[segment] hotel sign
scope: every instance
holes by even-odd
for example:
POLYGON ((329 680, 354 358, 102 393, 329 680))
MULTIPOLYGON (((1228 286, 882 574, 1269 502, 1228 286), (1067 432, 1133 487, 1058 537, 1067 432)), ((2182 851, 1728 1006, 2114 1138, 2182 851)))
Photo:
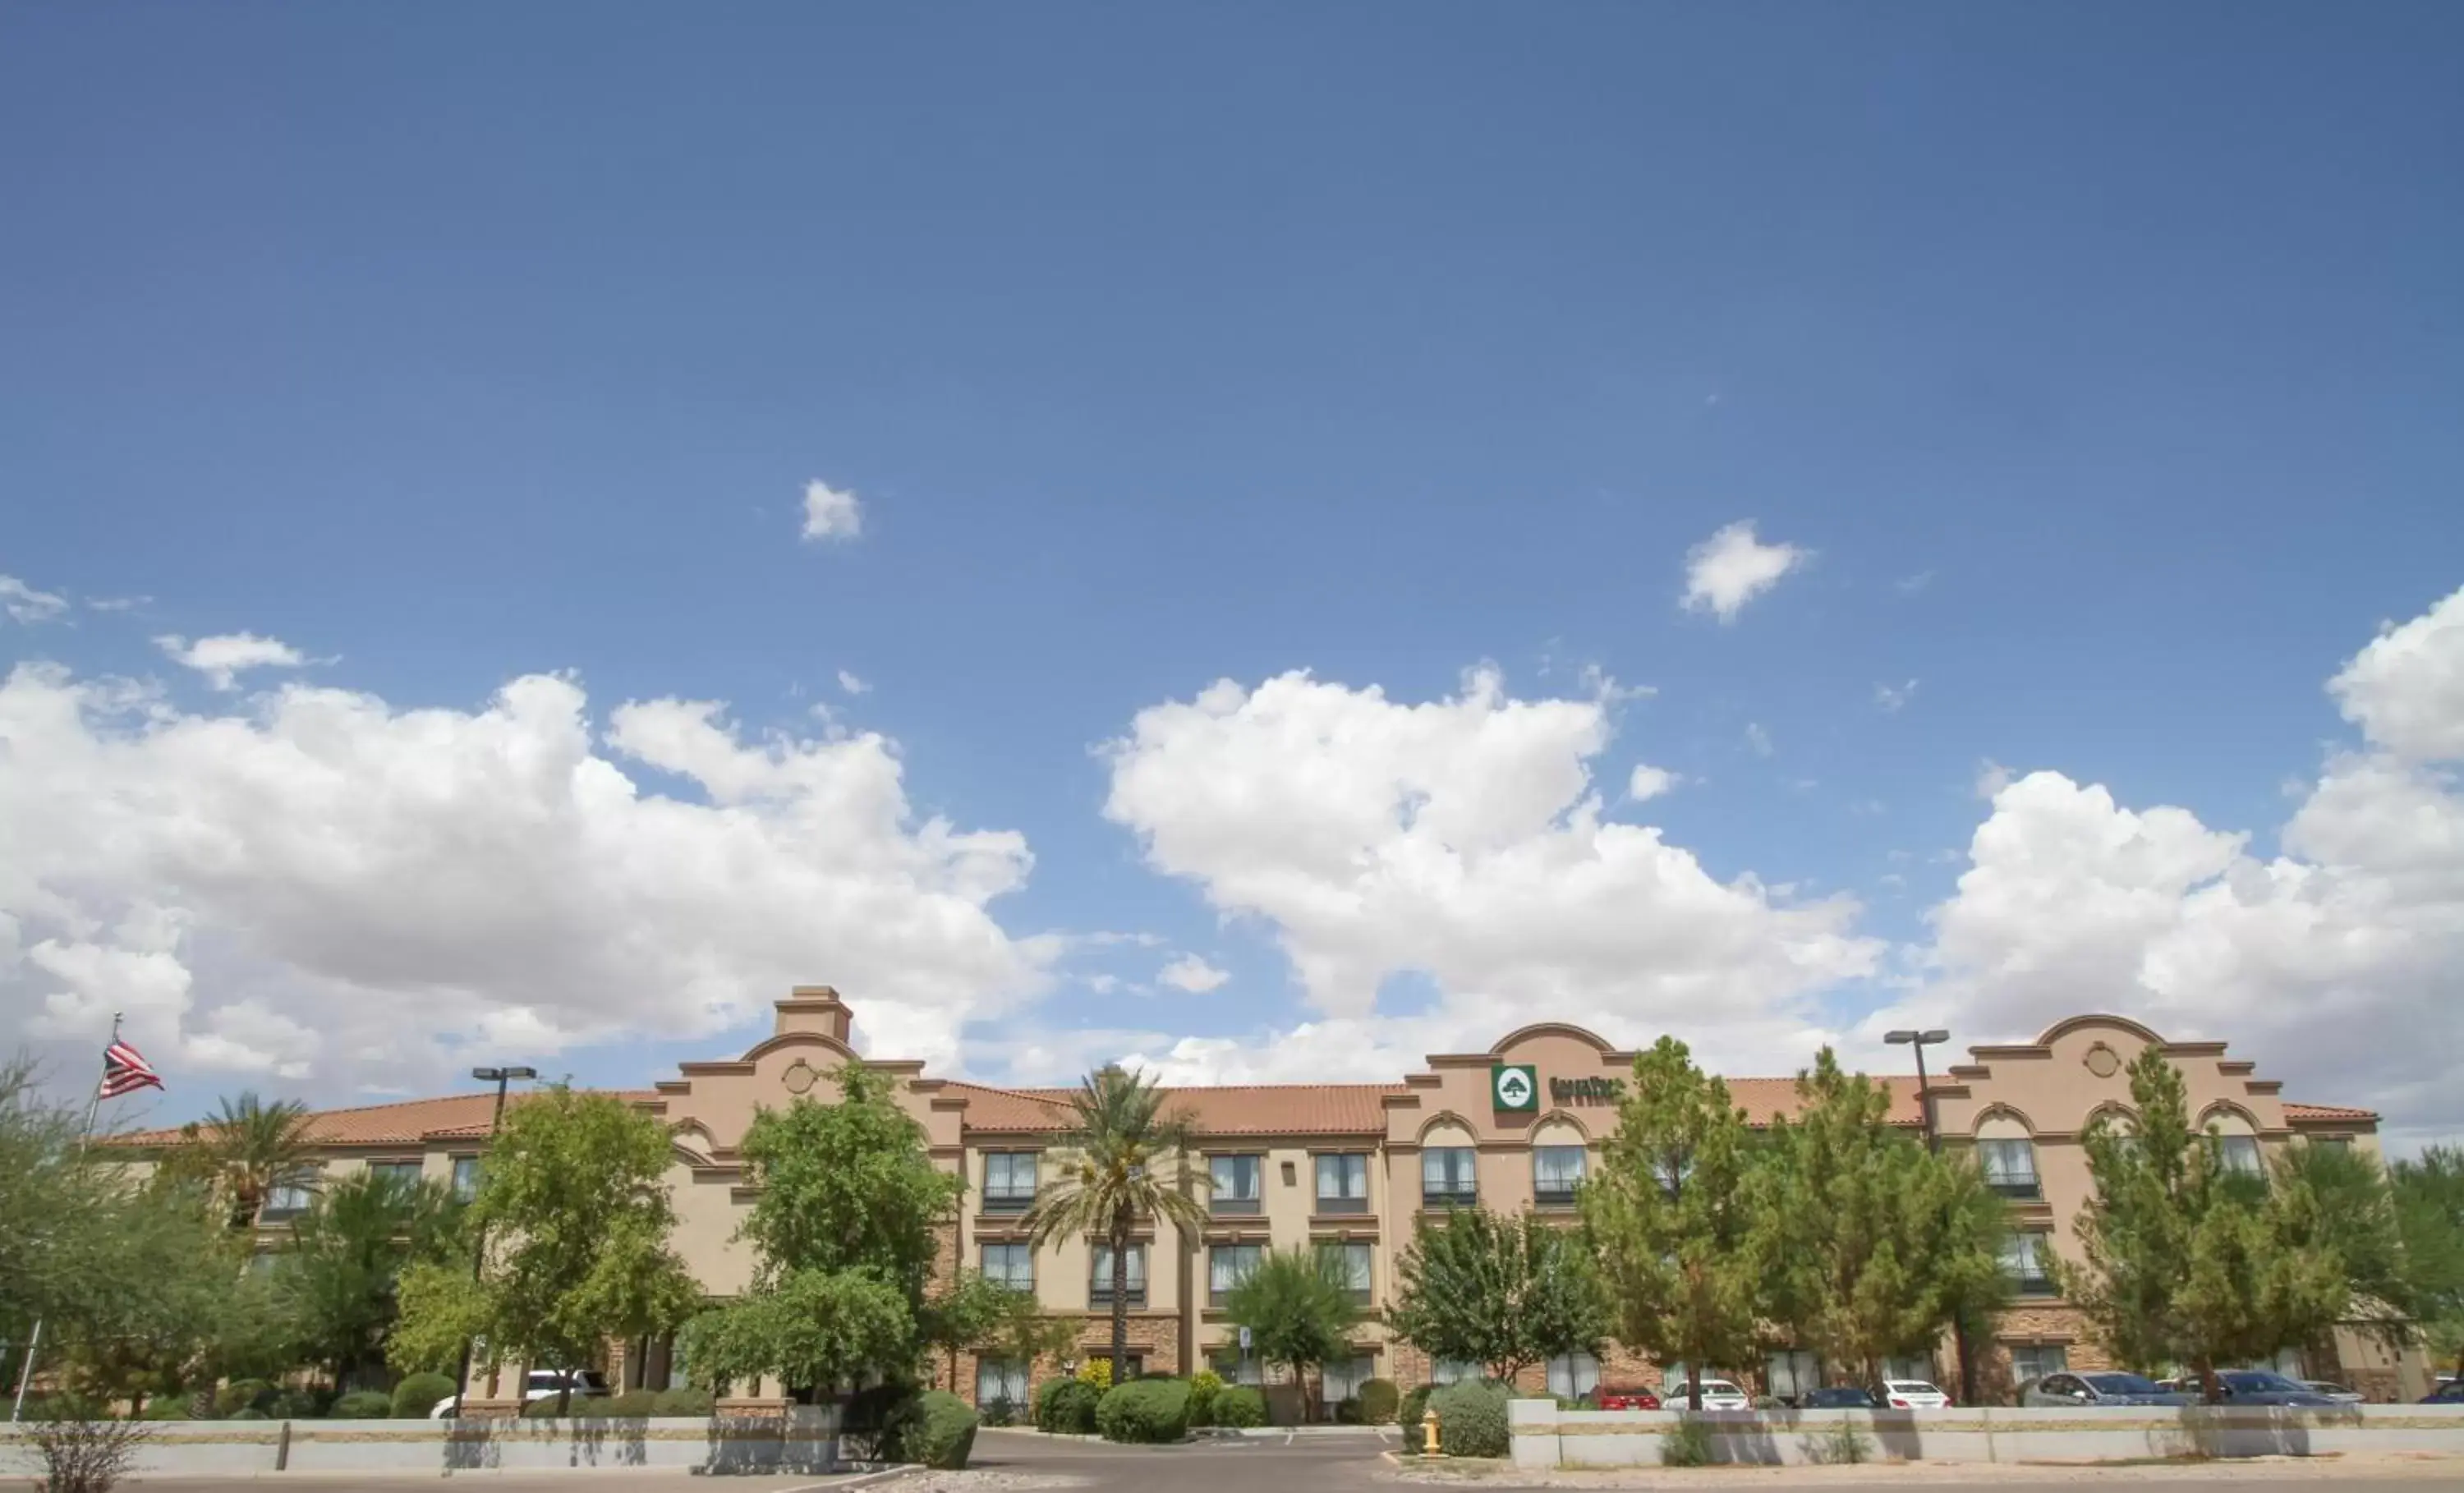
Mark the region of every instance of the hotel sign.
POLYGON ((1624 1079, 1613 1077, 1597 1077, 1572 1079, 1559 1077, 1550 1080, 1551 1097, 1555 1103, 1580 1105, 1616 1105, 1625 1098, 1626 1085, 1624 1079))
POLYGON ((1539 1087, 1535 1066, 1529 1065, 1494 1065, 1490 1070, 1493 1107, 1498 1112, 1532 1112, 1537 1110, 1539 1103, 1539 1087))

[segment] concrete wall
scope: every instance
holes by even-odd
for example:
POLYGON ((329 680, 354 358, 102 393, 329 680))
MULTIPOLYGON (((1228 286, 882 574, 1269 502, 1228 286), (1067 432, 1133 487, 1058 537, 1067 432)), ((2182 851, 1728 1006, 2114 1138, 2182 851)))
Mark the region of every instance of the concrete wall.
MULTIPOLYGON (((321 1473, 359 1471, 462 1473, 575 1468, 670 1467, 712 1473, 831 1472, 840 1470, 835 1408, 798 1408, 783 1418, 472 1421, 374 1420, 153 1422, 134 1468, 136 1474, 256 1476, 281 1471, 321 1473)), ((23 1426, 0 1425, 0 1470, 30 1475, 40 1465, 23 1426)))
MULTIPOLYGON (((1837 1460, 1834 1444, 1842 1426, 1853 1426, 1863 1440, 1866 1460, 1997 1462, 2090 1462, 2154 1458, 2296 1456, 2371 1452, 2464 1454, 2464 1405, 2355 1407, 2329 1411, 2252 1408, 2120 1409, 1988 1409, 1908 1412, 1709 1412, 1698 1417, 1711 1429, 1714 1461, 1742 1464, 1807 1464, 1837 1460)), ((1516 1400, 1510 1407, 1515 1464, 1536 1468, 1660 1465, 1661 1440, 1683 1417, 1672 1412, 1562 1412, 1550 1400, 1516 1400)))

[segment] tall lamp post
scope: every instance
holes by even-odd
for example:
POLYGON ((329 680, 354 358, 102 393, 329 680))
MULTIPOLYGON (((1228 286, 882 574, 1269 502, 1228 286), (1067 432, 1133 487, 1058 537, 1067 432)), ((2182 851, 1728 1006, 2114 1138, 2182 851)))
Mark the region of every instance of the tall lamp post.
MULTIPOLYGON (((1940 1144, 1925 1057, 1925 1046, 1948 1043, 1949 1033, 1944 1029, 1897 1029, 1885 1033, 1884 1040, 1888 1044, 1912 1046, 1919 1079, 1921 1120, 1928 1151, 1939 1155, 1940 1144)), ((1958 1354, 1962 1403, 1973 1407, 1977 1402, 1975 1368, 1963 1316, 1954 1315, 1953 1323, 1956 1350, 1958 1354)))
MULTIPOLYGON (((471 1069, 474 1080, 496 1085, 488 1136, 492 1143, 500 1124, 510 1082, 517 1079, 528 1081, 538 1079, 537 1069, 527 1066, 482 1067, 471 1069)), ((466 1337, 462 1347, 451 1409, 451 1418, 460 1419, 463 1409, 464 1388, 470 1376, 473 1347, 472 1339, 466 1337)), ((485 1233, 484 1220, 474 1231, 473 1276, 474 1286, 480 1279, 484 1268, 485 1233)))

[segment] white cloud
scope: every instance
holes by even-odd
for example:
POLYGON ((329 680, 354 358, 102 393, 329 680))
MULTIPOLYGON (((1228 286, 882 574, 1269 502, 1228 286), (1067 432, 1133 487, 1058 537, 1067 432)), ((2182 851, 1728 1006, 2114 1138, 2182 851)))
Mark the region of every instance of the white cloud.
POLYGON ((68 607, 68 601, 62 596, 42 591, 12 576, 0 575, 0 609, 17 624, 32 626, 55 619, 68 607))
POLYGON ((191 643, 177 635, 159 636, 153 642, 173 661, 206 675, 215 691, 234 690, 238 673, 257 668, 297 669, 310 662, 300 651, 275 639, 246 633, 202 637, 191 643))
POLYGON ((802 538, 809 541, 847 540, 859 536, 862 526, 861 505, 856 494, 850 490, 834 489, 825 482, 817 479, 807 483, 803 494, 802 538))
POLYGON ((2224 1038, 2288 1083, 2289 1097, 2382 1108, 2399 1132, 2453 1131, 2463 1125, 2464 1026, 2456 1021, 2453 971, 2464 966, 2464 796, 2448 762, 2464 755, 2464 626, 2462 592, 2365 648, 2328 685, 2365 745, 2331 755, 2269 857, 2254 853, 2251 835, 2211 828, 2183 807, 2128 808, 2103 787, 2045 771, 1993 784, 1990 815, 1976 832, 1955 894, 1931 911, 1930 981, 1874 1024, 1947 1021, 1965 1043, 2028 1035, 2053 1018, 2087 1007, 2121 1010, 2172 1036, 2224 1038))
POLYGON ((1644 764, 1637 764, 1629 777, 1628 791, 1630 798, 1637 801, 1644 801, 1671 791, 1681 780, 1679 776, 1665 769, 1644 764))
POLYGON ((837 681, 841 689, 849 695, 860 695, 869 692, 871 687, 869 683, 847 670, 839 670, 836 675, 837 681))
POLYGON ((1919 680, 1912 678, 1898 687, 1878 683, 1874 688, 1874 704, 1884 713, 1897 713, 1904 707, 1917 692, 1919 680))
POLYGON ((1203 994, 1219 988, 1230 979, 1229 973, 1212 966, 1199 956, 1185 955, 1168 964, 1158 972, 1156 978, 1161 983, 1191 994, 1203 994))
POLYGON ((1793 905, 1748 876, 1723 884, 1656 829, 1604 821, 1591 769, 1610 741, 1608 708, 1596 699, 1513 700, 1494 671, 1474 671, 1456 697, 1410 705, 1293 672, 1246 690, 1226 679, 1195 697, 1140 711, 1128 736, 1111 745, 1107 816, 1137 832, 1153 867, 1193 881, 1219 913, 1262 919, 1289 959, 1313 1015, 1287 1032, 1183 1040, 1144 1055, 1156 1070, 1177 1076, 1391 1075, 1429 1051, 1485 1044, 1538 1011, 1574 1013, 1617 1040, 1640 1041, 1675 1026, 1715 1053, 1765 1071, 1810 1051, 1819 1028, 1809 997, 1831 982, 1872 973, 1882 946, 1851 932, 1859 909, 1845 897, 1793 905), (1433 1007, 1406 1018, 1378 1014, 1376 993, 1390 975, 1420 973, 1440 991, 1433 1007))
POLYGON ((1893 583, 1896 590, 1903 596, 1914 595, 1925 589, 1935 578, 1935 571, 1926 570, 1898 580, 1893 583))
POLYGON ((1763 544, 1756 539, 1751 519, 1727 525, 1688 552, 1686 581, 1682 605, 1686 609, 1713 613, 1723 625, 1732 621, 1744 605, 1812 558, 1812 551, 1788 543, 1763 544))
POLYGON ((689 1039, 759 1018, 794 983, 826 979, 848 992, 871 1049, 952 1065, 964 1021, 1001 1015, 1043 987, 1054 941, 1010 937, 987 905, 1023 883, 1032 862, 1023 837, 913 816, 892 745, 874 734, 747 739, 712 704, 661 698, 618 706, 598 737, 581 688, 562 676, 523 676, 477 710, 398 709, 369 694, 289 684, 236 714, 186 712, 144 689, 29 664, 0 683, 0 822, 10 825, 10 855, 0 858, 0 1028, 90 1043, 124 1009, 132 1039, 173 1076, 210 1071, 310 1081, 329 1097, 361 1083, 449 1085, 472 1044, 511 1059, 544 1059, 574 1043, 625 1037, 689 1039), (689 781, 691 798, 654 790, 638 778, 644 767, 689 781))
POLYGON ((1976 797, 1990 801, 1997 797, 2013 779, 2014 776, 2011 769, 1988 757, 1980 762, 1973 785, 1973 792, 1976 797))
POLYGON ((1768 758, 1773 755, 1774 747, 1770 734, 1758 723, 1749 722, 1744 731, 1744 736, 1747 747, 1755 756, 1768 758))
POLYGON ((143 595, 135 595, 122 597, 99 598, 88 598, 84 604, 90 609, 102 612, 121 612, 133 610, 150 604, 154 598, 143 595))

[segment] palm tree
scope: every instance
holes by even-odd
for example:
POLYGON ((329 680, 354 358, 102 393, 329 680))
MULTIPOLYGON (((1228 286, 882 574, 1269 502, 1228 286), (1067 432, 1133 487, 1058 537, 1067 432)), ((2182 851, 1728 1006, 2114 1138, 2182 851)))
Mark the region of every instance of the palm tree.
POLYGON ((1183 1190, 1184 1179, 1211 1180, 1189 1167, 1195 1119, 1186 1110, 1165 1109, 1167 1097, 1152 1080, 1143 1080, 1116 1066, 1108 1066, 1085 1078, 1068 1102, 1067 1128, 1058 1141, 1058 1175, 1050 1188, 1041 1191, 1025 1218, 1033 1246, 1040 1250, 1056 1236, 1100 1235, 1111 1252, 1111 1345, 1115 1379, 1123 1375, 1128 1350, 1128 1262, 1133 1226, 1142 1217, 1194 1229, 1203 1228, 1207 1210, 1183 1190))
POLYGON ((316 1174, 309 1136, 310 1111, 297 1101, 279 1100, 267 1103, 252 1091, 219 1101, 218 1110, 206 1121, 200 1137, 229 1205, 231 1227, 248 1228, 275 1189, 287 1186, 313 1188, 316 1174))

